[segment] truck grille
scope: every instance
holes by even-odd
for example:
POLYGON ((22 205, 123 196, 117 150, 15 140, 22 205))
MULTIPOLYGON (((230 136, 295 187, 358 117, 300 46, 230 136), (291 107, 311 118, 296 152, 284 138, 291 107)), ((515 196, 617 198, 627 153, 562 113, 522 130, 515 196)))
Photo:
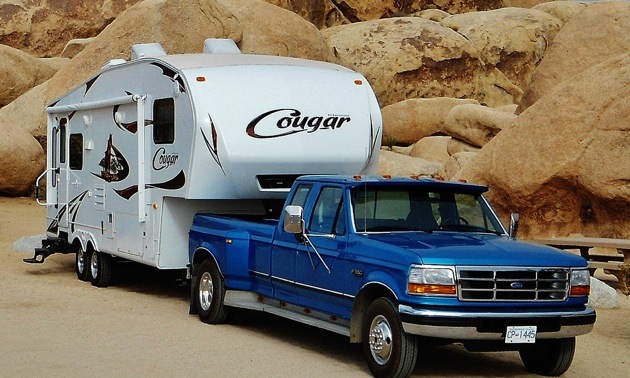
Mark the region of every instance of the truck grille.
POLYGON ((529 268, 499 268, 461 267, 457 269, 459 299, 463 301, 562 301, 566 299, 568 294, 570 273, 568 269, 529 268))

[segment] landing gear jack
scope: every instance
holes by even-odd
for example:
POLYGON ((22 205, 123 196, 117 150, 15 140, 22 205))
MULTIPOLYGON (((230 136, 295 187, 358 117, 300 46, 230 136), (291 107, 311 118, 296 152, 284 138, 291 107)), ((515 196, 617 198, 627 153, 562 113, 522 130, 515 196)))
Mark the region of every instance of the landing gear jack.
POLYGON ((71 253, 72 250, 66 240, 59 238, 49 238, 42 240, 42 248, 35 248, 35 252, 32 258, 23 259, 24 263, 37 264, 43 264, 46 258, 51 255, 55 253, 71 253))

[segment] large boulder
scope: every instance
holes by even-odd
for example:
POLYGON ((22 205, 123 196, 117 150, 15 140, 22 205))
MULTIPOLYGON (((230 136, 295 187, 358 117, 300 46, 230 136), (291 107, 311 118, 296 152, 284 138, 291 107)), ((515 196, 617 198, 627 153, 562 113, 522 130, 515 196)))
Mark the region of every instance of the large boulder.
MULTIPOLYGON (((330 0, 265 0, 266 2, 294 12, 313 24, 320 29, 344 24, 352 22, 347 18, 342 9, 347 10, 347 6, 343 7, 346 3, 336 4, 338 3, 330 0)), ((351 14, 347 14, 355 21, 351 14)))
POLYGON ((512 211, 521 212, 521 230, 523 234, 535 237, 563 236, 573 233, 581 233, 588 236, 630 238, 630 113, 628 101, 630 93, 630 52, 610 59, 563 82, 525 111, 515 121, 514 126, 499 133, 458 176, 476 182, 490 184, 491 195, 500 213, 505 215, 512 211))
POLYGON ((2 79, 0 82, 0 107, 4 106, 12 101, 33 87, 47 80, 55 74, 57 70, 53 64, 49 64, 48 60, 38 59, 26 53, 8 46, 0 45, 0 76, 2 79))
MULTIPOLYGON (((534 69, 542 59, 549 44, 560 29, 560 21, 556 18, 545 12, 537 10, 518 8, 506 8, 502 9, 453 15, 442 20, 440 24, 455 30, 466 38, 479 52, 479 57, 485 65, 495 67, 512 83, 519 89, 515 90, 513 85, 502 89, 508 96, 508 103, 518 103, 524 89, 530 82, 534 69)), ((503 102, 499 98, 492 101, 493 105, 503 102)))
POLYGON ((460 34, 433 21, 415 17, 403 17, 386 19, 334 27, 321 31, 327 38, 333 52, 341 64, 364 74, 371 84, 382 107, 411 98, 445 97, 464 98, 476 98, 478 78, 482 70, 482 64, 478 57, 477 50, 460 34))
POLYGON ((315 26, 294 13, 258 0, 220 0, 219 2, 231 13, 238 24, 242 29, 242 36, 238 44, 243 53, 251 53, 286 56, 311 59, 323 61, 329 61, 334 60, 326 41, 315 26))
POLYGON ((422 138, 412 146, 409 156, 423 159, 444 164, 446 164, 450 157, 448 153, 447 147, 451 137, 447 136, 429 136, 431 137, 422 138))
POLYGON ((411 157, 407 155, 381 149, 378 166, 378 174, 382 175, 401 176, 434 176, 442 169, 444 165, 440 163, 431 161, 424 159, 411 157))
POLYGON ((383 125, 383 140, 385 144, 410 145, 426 137, 439 133, 444 127, 445 118, 453 107, 464 104, 478 104, 476 100, 448 98, 410 99, 386 106, 382 109, 383 125))
POLYGON ((531 83, 526 89, 517 112, 522 112, 537 101, 557 85, 583 71, 614 56, 630 51, 630 39, 627 34, 630 29, 630 2, 612 1, 588 5, 584 10, 576 14, 570 19, 556 36, 543 59, 534 72, 531 83))
POLYGON ((95 36, 125 10, 141 0, 77 0, 71 1, 49 0, 8 0, 0 2, 0 43, 24 50, 36 56, 48 57, 58 55, 68 41, 74 38, 82 38, 95 36))
POLYGON ((46 163, 46 159, 41 146, 34 138, 25 131, 4 123, 0 125, 0 195, 9 195, 14 196, 26 194, 30 190, 35 179, 45 169, 46 163))
POLYGON ((517 116, 513 114, 499 110, 476 104, 464 104, 453 107, 444 120, 444 127, 442 131, 446 134, 477 147, 483 147, 503 129, 511 127, 517 116))
POLYGON ((546 12, 555 17, 561 22, 562 26, 577 14, 583 10, 584 10, 587 4, 579 2, 573 1, 551 1, 536 5, 532 9, 538 10, 546 12))

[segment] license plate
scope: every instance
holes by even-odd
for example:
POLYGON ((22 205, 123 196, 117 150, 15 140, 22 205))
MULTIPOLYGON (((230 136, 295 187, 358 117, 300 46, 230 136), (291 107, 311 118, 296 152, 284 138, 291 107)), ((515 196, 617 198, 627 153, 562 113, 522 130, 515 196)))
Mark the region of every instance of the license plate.
POLYGON ((505 343, 511 344, 512 343, 535 343, 536 339, 537 327, 535 326, 507 326, 506 332, 505 343))

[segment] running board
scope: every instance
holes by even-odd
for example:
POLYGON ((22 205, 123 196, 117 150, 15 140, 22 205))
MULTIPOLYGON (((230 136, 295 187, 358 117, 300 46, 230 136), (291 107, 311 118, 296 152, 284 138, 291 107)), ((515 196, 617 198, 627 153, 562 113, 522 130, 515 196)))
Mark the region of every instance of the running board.
POLYGON ((346 336, 350 337, 349 321, 309 309, 294 305, 250 292, 227 290, 224 299, 224 304, 228 306, 265 312, 295 321, 340 334, 346 336))

